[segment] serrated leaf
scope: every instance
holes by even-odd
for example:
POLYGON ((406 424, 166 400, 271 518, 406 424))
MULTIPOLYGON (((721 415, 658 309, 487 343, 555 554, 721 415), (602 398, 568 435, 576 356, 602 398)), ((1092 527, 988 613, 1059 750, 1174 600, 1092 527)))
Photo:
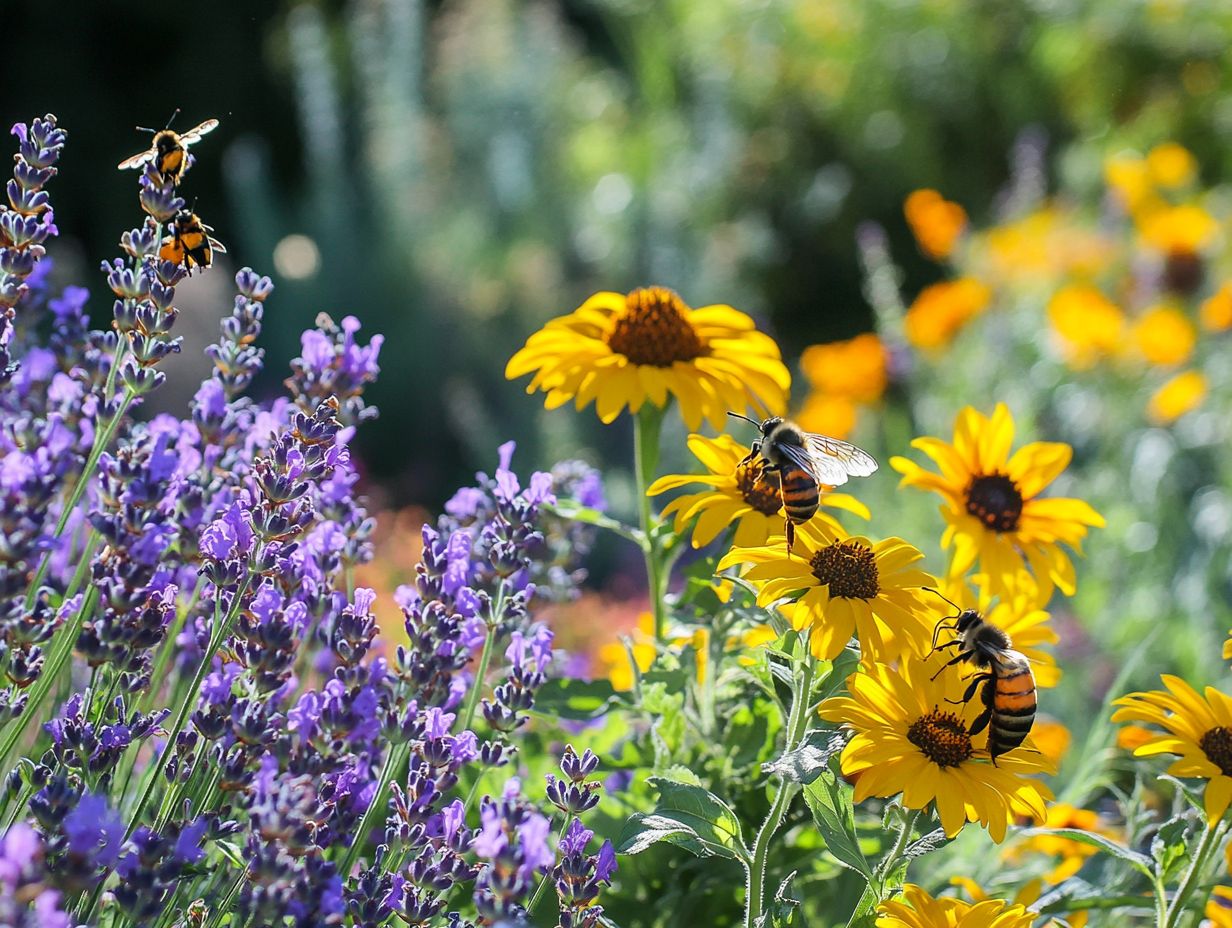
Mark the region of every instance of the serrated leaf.
POLYGON ((609 682, 605 680, 584 681, 575 679, 551 678, 535 692, 535 711, 543 715, 576 721, 588 721, 602 717, 619 698, 609 682))
POLYGON ((636 853, 659 841, 667 841, 683 847, 700 857, 717 856, 738 860, 747 866, 749 854, 744 844, 739 819, 727 804, 701 786, 660 775, 649 778, 648 784, 661 792, 653 814, 632 816, 622 833, 619 849, 626 853, 636 853))
POLYGON ((825 771, 803 789, 806 802, 830 853, 840 862, 871 880, 874 872, 860 849, 855 829, 851 788, 831 771, 825 771))
POLYGON ((922 836, 909 844, 904 853, 905 858, 910 860, 924 855, 940 848, 947 844, 949 840, 946 836, 944 830, 939 828, 922 836))
POLYGON ((842 734, 831 731, 812 731, 798 748, 784 754, 774 761, 763 765, 762 770, 769 774, 777 774, 787 780, 804 785, 810 784, 827 769, 830 759, 841 751, 847 740, 842 734))
POLYGON ((1078 829, 1060 828, 1056 829, 1038 828, 1024 829, 1020 834, 1024 836, 1044 835, 1068 838, 1098 849, 1126 862, 1149 878, 1152 878, 1152 861, 1149 857, 1095 833, 1078 829))

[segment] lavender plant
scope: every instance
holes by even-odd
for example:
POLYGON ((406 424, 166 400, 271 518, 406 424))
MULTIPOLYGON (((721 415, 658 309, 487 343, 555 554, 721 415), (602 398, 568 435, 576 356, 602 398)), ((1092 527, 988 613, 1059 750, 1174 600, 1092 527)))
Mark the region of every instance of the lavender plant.
POLYGON ((175 289, 188 270, 164 257, 166 224, 184 204, 184 189, 147 164, 137 191, 143 222, 120 237, 121 255, 102 266, 114 299, 111 331, 90 330, 81 286, 50 291, 44 243, 56 233, 48 191, 67 134, 50 116, 13 128, 20 146, 0 223, 0 640, 0 767, 0 923, 21 926, 482 925, 523 921, 529 908, 558 898, 562 924, 595 924, 599 888, 612 874, 610 845, 591 859, 578 817, 596 804, 593 755, 564 754, 568 785, 549 783, 546 796, 522 791, 517 763, 537 696, 558 663, 551 631, 533 618, 534 603, 573 595, 590 530, 564 521, 550 508, 565 495, 592 509, 603 506, 596 473, 574 461, 522 483, 510 468, 513 444, 502 446, 498 469, 455 497, 436 526, 427 526, 414 584, 398 590, 406 640, 396 646, 379 638, 373 590, 355 587, 354 570, 371 557, 371 529, 348 444, 356 429, 378 415, 363 395, 379 373, 380 335, 362 344, 358 319, 321 316, 303 338, 282 397, 259 401, 245 393, 265 361, 260 337, 272 283, 249 268, 236 273, 234 302, 207 354, 214 365, 184 416, 140 416, 144 398, 166 379, 161 366, 177 353, 175 289))

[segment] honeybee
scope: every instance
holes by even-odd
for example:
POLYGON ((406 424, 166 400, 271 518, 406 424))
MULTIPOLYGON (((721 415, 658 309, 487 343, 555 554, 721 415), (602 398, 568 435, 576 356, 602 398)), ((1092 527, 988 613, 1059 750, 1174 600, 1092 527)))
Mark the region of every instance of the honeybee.
POLYGON ((1037 709, 1036 685, 1028 657, 1012 649, 1012 641, 1005 632, 984 620, 976 609, 962 609, 937 591, 927 587, 959 611, 953 623, 942 620, 935 629, 933 639, 934 651, 957 647, 957 653, 938 670, 933 679, 950 666, 966 661, 981 669, 972 679, 960 702, 966 705, 983 683, 980 697, 985 710, 971 723, 968 733, 973 737, 988 727, 988 751, 994 765, 999 756, 1021 745, 1031 730, 1037 709), (957 637, 941 645, 937 645, 937 638, 942 630, 953 630, 957 637))
POLYGON ((771 417, 760 422, 738 413, 728 413, 734 417, 751 422, 760 429, 762 437, 752 443, 746 463, 759 455, 766 463, 765 472, 777 473, 786 520, 787 549, 790 554, 794 541, 796 525, 806 523, 818 510, 822 485, 831 488, 846 483, 849 477, 869 476, 878 469, 877 462, 866 452, 850 443, 818 434, 806 432, 795 423, 782 417, 771 417))
MULTIPOLYGON (((173 185, 178 185, 187 167, 188 148, 206 134, 214 130, 219 124, 218 119, 208 119, 182 134, 169 128, 170 123, 162 130, 155 130, 137 126, 139 131, 154 133, 151 148, 121 162, 117 167, 122 170, 139 168, 152 161, 159 174, 172 181, 173 185)), ((178 108, 171 117, 172 121, 179 112, 178 108)))
POLYGON ((214 229, 203 223, 195 213, 187 209, 180 209, 171 222, 169 235, 163 239, 159 254, 163 260, 184 266, 190 271, 195 267, 207 268, 211 265, 214 252, 226 253, 226 247, 209 234, 214 229))

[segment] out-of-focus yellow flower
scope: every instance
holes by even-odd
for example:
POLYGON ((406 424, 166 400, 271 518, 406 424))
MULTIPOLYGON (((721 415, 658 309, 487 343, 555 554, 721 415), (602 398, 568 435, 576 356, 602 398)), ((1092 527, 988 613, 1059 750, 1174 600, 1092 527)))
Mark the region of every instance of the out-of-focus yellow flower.
POLYGON ((1005 838, 1007 825, 1017 817, 1045 818, 1045 802, 1053 797, 1049 788, 1031 776, 1052 770, 1030 742, 999 756, 996 766, 988 762, 984 747, 977 747, 968 731, 983 707, 979 700, 960 701, 967 684, 953 667, 944 669, 943 655, 927 661, 907 657, 895 668, 883 663, 865 664, 847 679, 848 695, 826 699, 818 710, 823 719, 842 724, 854 734, 841 754, 841 769, 845 775, 857 774, 854 797, 858 804, 870 796, 889 797, 901 794, 904 807, 921 810, 934 803, 945 833, 953 838, 967 822, 979 822, 997 844, 1005 838))
POLYGON ((1037 717, 1032 729, 1032 737, 1038 750, 1058 767, 1070 748, 1072 741, 1072 736, 1068 728, 1063 724, 1057 721, 1037 717))
POLYGON ((1128 213, 1135 214, 1144 206, 1155 199, 1150 169, 1145 159, 1135 152, 1125 152, 1113 156, 1106 161, 1104 167, 1105 181, 1117 199, 1128 213))
POLYGON ((961 205, 947 200, 936 190, 920 189, 911 193, 904 202, 904 215, 923 252, 934 259, 944 259, 952 253, 955 244, 967 225, 967 214, 961 205))
POLYGON ((1200 320, 1204 329, 1213 332, 1222 332, 1232 328, 1232 284, 1225 283, 1210 297, 1201 303, 1200 312, 1200 320))
POLYGON ((977 236, 977 256, 987 258, 987 271, 981 273, 982 278, 1029 288, 1051 288, 1058 282, 1069 278, 1088 279, 1107 266, 1115 251, 1115 245, 1102 230, 1092 228, 1069 206, 1049 204, 1018 219, 991 228, 977 236))
MULTIPOLYGON (((985 621, 1009 635, 1013 648, 1026 656, 1032 665, 1032 672, 1037 686, 1044 688, 1056 686, 1062 674, 1054 655, 1040 648, 1042 644, 1054 644, 1060 639, 1049 623, 1050 617, 1048 612, 1036 606, 1036 592, 1032 583, 1024 590, 1020 584, 1017 593, 1003 595, 995 604, 986 590, 977 596, 963 578, 954 578, 944 586, 942 593, 955 603, 959 610, 976 609, 985 621)), ((944 634, 939 640, 947 640, 944 634)))
POLYGON ((1005 404, 999 404, 989 417, 968 406, 957 415, 952 442, 932 437, 916 438, 911 444, 934 461, 939 472, 929 471, 905 457, 892 457, 891 466, 904 475, 900 484, 939 493, 945 503, 941 511, 949 524, 942 539, 943 548, 952 549, 949 577, 963 576, 978 562, 991 594, 1012 594, 1020 585, 1020 575, 1028 566, 1040 587, 1039 596, 1048 596, 1052 582, 1071 596, 1075 587, 1074 567, 1062 544, 1078 552, 1089 527, 1103 527, 1104 519, 1084 501, 1068 498, 1046 498, 1039 496, 1070 462, 1073 450, 1065 443, 1031 442, 1010 455, 1014 432, 1014 420, 1005 404))
POLYGON ((1138 319, 1134 327, 1133 334, 1139 350, 1149 362, 1163 366, 1177 365, 1189 359, 1195 347, 1197 334, 1193 324, 1185 314, 1174 306, 1160 305, 1149 309, 1138 319))
MULTIPOLYGON (((664 508, 662 517, 675 516, 675 532, 682 534, 692 520, 697 519, 692 536, 692 547, 701 547, 709 543, 730 526, 735 525, 735 545, 746 546, 763 545, 771 535, 782 533, 785 525, 777 473, 766 473, 760 457, 748 462, 748 448, 726 434, 713 439, 695 434, 688 437, 688 448, 706 468, 709 473, 669 475, 659 478, 647 490, 648 495, 653 496, 690 484, 702 484, 709 489, 679 496, 664 508)), ((847 494, 824 492, 820 498, 821 505, 852 512, 866 519, 871 515, 865 505, 847 494)), ((815 518, 836 524, 830 515, 819 510, 815 518)))
MULTIPOLYGON (((1229 632, 1229 637, 1225 642, 1222 649, 1222 657, 1224 660, 1228 660, 1232 659, 1232 629, 1229 632)), ((1229 847, 1232 847, 1232 843, 1230 843, 1229 847)))
MULTIPOLYGON (((1035 835, 1014 844, 1005 851, 1004 856, 1007 861, 1017 863, 1029 854, 1038 853, 1059 859, 1055 867, 1042 878, 1050 884, 1057 884, 1076 874, 1090 857, 1097 853, 1097 848, 1066 837, 1051 835, 1035 835)), ((1120 832, 1105 821, 1098 813, 1065 803, 1057 803, 1049 806, 1047 813, 1038 823, 1040 827, 1051 829, 1072 829, 1086 831, 1116 840, 1121 838, 1120 832)))
POLYGON ((545 407, 556 408, 572 399, 579 410, 593 402, 603 423, 613 422, 624 408, 635 414, 646 402, 665 408, 670 394, 677 398, 683 419, 690 429, 698 429, 704 419, 721 430, 728 411, 783 414, 791 379, 774 341, 756 329, 750 317, 724 304, 691 309, 671 289, 648 286, 629 293, 599 292, 572 313, 546 323, 508 362, 505 373, 508 380, 534 372, 526 392, 546 391, 545 407))
POLYGON ((1205 918, 1209 920, 1210 928, 1232 928, 1232 887, 1220 885, 1214 887, 1204 909, 1205 918))
POLYGON ((637 627, 630 632, 631 646, 628 650, 623 642, 609 642, 600 646, 596 653, 596 658, 600 665, 606 669, 606 675, 614 690, 625 693, 633 688, 635 678, 629 655, 631 651, 639 673, 646 673, 653 664, 657 653, 654 641, 654 619, 652 613, 646 612, 639 615, 637 627))
POLYGON ((848 396, 828 394, 813 391, 806 398, 801 408, 794 419, 804 430, 842 439, 847 438, 855 428, 858 412, 856 403, 848 396))
POLYGON ((1115 744, 1121 749, 1133 752, 1156 737, 1156 733, 1149 729, 1139 725, 1123 725, 1118 731, 1115 744))
POLYGON ((871 661, 891 661, 909 651, 924 652, 931 634, 931 610, 922 588, 935 583, 932 577, 913 566, 924 557, 921 552, 898 537, 874 543, 866 537, 852 536, 814 520, 798 528, 792 553, 788 555, 785 538, 778 536, 762 547, 734 548, 719 561, 718 570, 750 564, 743 576, 758 588, 758 604, 764 608, 789 597, 794 601, 780 607, 798 631, 811 628, 809 638, 811 651, 818 659, 831 660, 841 653, 854 634, 859 637, 862 655, 871 661))
POLYGON ((1167 425, 1201 405, 1207 393, 1207 380, 1204 374, 1196 370, 1188 370, 1180 373, 1171 378, 1156 391, 1149 400, 1147 410, 1148 417, 1157 424, 1167 425))
POLYGON ((1167 771, 1171 776, 1207 779, 1204 804, 1209 824, 1213 826, 1225 813, 1232 798, 1232 698, 1209 686, 1201 696, 1182 678, 1164 674, 1161 678, 1167 690, 1132 693, 1113 702, 1120 707, 1112 716, 1113 721, 1144 722, 1166 730, 1166 734, 1158 734, 1135 750, 1135 756, 1178 755, 1167 771))
POLYGON ((1148 152, 1146 161, 1151 179, 1156 186, 1167 189, 1174 189, 1186 186, 1195 180, 1197 173, 1197 163, 1193 156, 1187 149, 1175 142, 1166 142, 1155 146, 1148 152))
POLYGON ((847 340, 809 346, 803 352, 800 363, 802 371, 815 390, 824 394, 846 396, 859 403, 872 403, 880 399, 887 385, 887 352, 880 338, 874 333, 865 333, 847 340))
POLYGON ((1218 232, 1218 223, 1212 216, 1200 207, 1192 205, 1182 205, 1155 209, 1140 218, 1138 225, 1141 236, 1146 243, 1165 255, 1195 255, 1210 243, 1218 232))
POLYGON ((1049 302, 1047 312, 1053 329, 1063 343, 1067 362, 1077 369, 1089 368, 1102 358, 1118 355, 1123 348, 1125 320, 1122 310, 1095 287, 1087 284, 1072 284, 1059 289, 1049 302))
POLYGON ((968 276, 928 286, 921 291, 906 312, 904 323, 908 342, 925 351, 946 346, 964 326, 987 307, 991 298, 991 290, 980 281, 968 276))
POLYGON ((1020 904, 1009 904, 1002 900, 990 900, 986 898, 973 904, 951 897, 933 897, 920 887, 913 884, 905 884, 902 889, 902 898, 881 903, 877 909, 876 928, 1030 928, 1039 916, 1020 904))

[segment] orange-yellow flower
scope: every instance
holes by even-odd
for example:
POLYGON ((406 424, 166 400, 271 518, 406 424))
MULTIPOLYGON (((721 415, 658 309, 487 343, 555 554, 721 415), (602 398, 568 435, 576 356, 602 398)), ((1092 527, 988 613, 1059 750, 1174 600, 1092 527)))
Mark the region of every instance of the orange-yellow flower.
POLYGON ((1152 181, 1159 187, 1169 189, 1184 187, 1193 182, 1197 173, 1197 164, 1192 154, 1184 147, 1174 142, 1166 142, 1155 146, 1148 152, 1146 161, 1152 181))
POLYGON ((1148 310, 1137 320, 1133 334, 1140 352, 1151 363, 1163 366, 1177 365, 1189 359, 1193 352, 1197 338, 1196 330, 1187 316, 1174 306, 1160 305, 1148 310))
POLYGON ((1155 199, 1150 170, 1145 160, 1136 152, 1125 152, 1109 158, 1105 163, 1104 172, 1107 185, 1128 213, 1135 214, 1144 206, 1155 199))
POLYGON ((946 346, 963 327, 988 306, 992 293, 985 284, 973 278, 964 277, 928 286, 921 291, 907 311, 904 319, 905 335, 910 343, 925 351, 946 346))
POLYGON ((605 669, 606 675, 614 690, 624 692, 631 690, 635 683, 634 663, 638 673, 646 673, 653 664, 657 653, 654 641, 654 619, 650 612, 639 615, 637 627, 629 634, 630 644, 629 648, 622 642, 609 642, 600 646, 596 654, 597 661, 605 669))
POLYGON ((1225 283, 1210 297, 1201 303, 1200 312, 1200 321, 1206 330, 1214 332, 1222 332, 1232 328, 1232 284, 1225 283))
POLYGON ((1147 409, 1148 416, 1153 422, 1163 425, 1170 424, 1199 406, 1205 398, 1207 391, 1207 379, 1201 371, 1189 370, 1177 374, 1160 387, 1150 398, 1147 409))
POLYGON ((1204 912, 1205 918, 1210 922, 1209 928, 1232 928, 1232 887, 1219 885, 1214 887, 1205 907, 1204 912))
POLYGON ((877 909, 876 928, 1030 928, 1038 917, 1037 913, 1020 904, 1009 904, 1002 900, 984 899, 973 904, 951 897, 933 897, 920 887, 913 884, 905 884, 902 889, 902 898, 881 903, 877 909))
POLYGON ((1165 255, 1195 255, 1212 242, 1219 230, 1218 223, 1210 214, 1200 207, 1193 205, 1163 207, 1151 211, 1139 219, 1139 230, 1144 242, 1165 255))
MULTIPOLYGON (((1056 865, 1043 877, 1049 884, 1057 884, 1074 875, 1081 869, 1086 860, 1098 852, 1096 848, 1067 837, 1043 834, 1031 836, 1009 847, 1004 854, 1006 860, 1017 863, 1030 853, 1042 854, 1058 859, 1056 865)), ((1040 827, 1051 829, 1072 829, 1091 832, 1118 841, 1122 835, 1108 823, 1096 812, 1076 807, 1066 803, 1056 803, 1049 806, 1045 817, 1039 823, 1040 827)))
POLYGON ((1071 284, 1057 291, 1049 303, 1047 312, 1053 329, 1062 342, 1068 364, 1079 369, 1089 368, 1100 359, 1118 354, 1123 346, 1125 321, 1123 312, 1096 288, 1087 284, 1071 284))
POLYGON ((1064 443, 1031 442, 1010 456, 1015 426, 1007 406, 999 403, 990 418, 967 406, 957 415, 952 443, 933 437, 918 438, 911 443, 935 462, 940 471, 930 472, 907 458, 893 457, 890 465, 905 476, 899 484, 937 492, 944 501, 942 513, 948 523, 941 545, 952 550, 949 576, 963 576, 978 562, 990 594, 1013 594, 1021 585, 1021 573, 1029 566, 1045 597, 1052 582, 1072 596, 1075 586, 1074 567, 1062 544, 1078 552, 1089 527, 1102 527, 1105 520, 1086 503, 1077 499, 1040 497, 1041 492, 1069 465, 1073 450, 1064 443))
POLYGON ((1037 716, 1032 729, 1032 738, 1038 750, 1055 765, 1059 765, 1067 753, 1072 742, 1072 736, 1068 728, 1062 723, 1037 716))
POLYGON ((967 214, 961 205, 947 200, 936 190, 922 189, 909 194, 904 203, 904 214, 922 250, 933 259, 942 259, 949 256, 967 224, 967 214))
POLYGON ((874 333, 865 333, 847 340, 809 346, 803 352, 800 363, 802 371, 814 389, 824 394, 844 396, 860 403, 872 403, 880 399, 887 385, 887 352, 880 338, 874 333))
POLYGON ((795 418, 796 423, 807 431, 842 439, 847 438, 855 428, 858 414, 856 403, 848 396, 828 394, 813 391, 806 398, 795 418))
POLYGON ((612 423, 624 408, 635 414, 646 402, 662 408, 675 395, 688 428, 697 430, 704 419, 717 429, 722 427, 728 411, 783 414, 791 379, 774 341, 756 329, 750 317, 724 304, 691 309, 671 289, 651 286, 625 294, 600 291, 571 314, 550 321, 511 358, 504 373, 509 380, 534 372, 526 392, 545 391, 545 407, 557 408, 572 399, 579 410, 593 402, 602 422, 612 423))
POLYGON ((1115 701, 1119 707, 1112 717, 1113 721, 1143 722, 1166 730, 1137 748, 1134 753, 1138 756, 1173 754, 1179 756, 1166 771, 1172 776, 1207 779, 1204 802, 1208 823, 1212 825, 1223 817, 1232 799, 1232 698, 1210 686, 1200 695, 1182 678, 1164 674, 1161 679, 1167 691, 1150 691, 1130 694, 1115 701))

